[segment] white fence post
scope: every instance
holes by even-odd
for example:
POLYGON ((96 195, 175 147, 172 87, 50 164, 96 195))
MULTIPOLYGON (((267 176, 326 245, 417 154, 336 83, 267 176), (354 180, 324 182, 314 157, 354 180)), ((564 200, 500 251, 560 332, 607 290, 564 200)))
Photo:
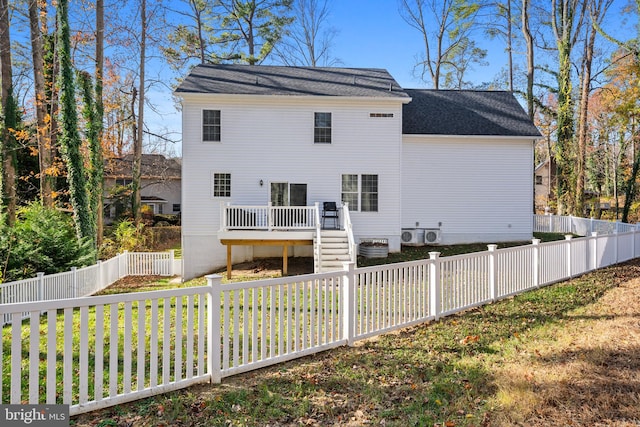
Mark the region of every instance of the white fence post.
POLYGON ((592 232, 591 234, 589 248, 591 258, 592 256, 592 261, 591 266, 592 270, 596 270, 598 267, 598 260, 597 243, 597 239, 598 233, 596 232, 592 232))
POLYGON ((572 278, 573 277, 572 272, 572 247, 571 243, 573 236, 571 235, 565 235, 565 239, 567 246, 567 274, 568 278, 572 278))
POLYGON ((130 259, 129 252, 130 251, 126 250, 123 253, 124 263, 124 267, 123 271, 121 275, 121 278, 129 275, 130 273, 130 259))
POLYGON ((45 273, 43 272, 39 272, 37 273, 38 283, 38 300, 40 300, 41 301, 45 299, 44 282, 44 277, 45 273))
POLYGON ((491 301, 496 301, 497 296, 496 267, 496 261, 495 252, 498 246, 499 245, 493 244, 488 244, 489 258, 489 277, 490 297, 491 301))
POLYGON ((429 309, 430 313, 436 320, 439 319, 441 311, 440 309, 441 305, 440 268, 440 262, 439 260, 440 252, 429 252, 430 259, 432 262, 429 269, 429 282, 430 290, 429 309))
POLYGON ((613 234, 614 248, 614 260, 613 264, 619 263, 618 262, 618 240, 619 242, 618 233, 618 224, 620 223, 616 223, 616 229, 615 229, 613 234))
POLYGON ((343 332, 343 339, 347 339, 347 346, 353 346, 354 341, 356 318, 356 312, 354 308, 355 302, 355 290, 356 285, 355 274, 355 262, 343 262, 344 272, 342 282, 342 307, 341 305, 343 332))
POLYGON ((77 279, 77 269, 76 267, 72 267, 71 269, 72 277, 72 282, 73 298, 77 298, 78 296, 78 292, 77 288, 78 284, 77 279))
POLYGON ((220 329, 220 314, 221 286, 222 276, 216 274, 206 275, 207 282, 210 289, 207 298, 207 312, 208 316, 207 323, 208 328, 207 353, 207 368, 208 372, 211 376, 211 382, 216 384, 221 382, 221 364, 220 360, 221 356, 220 346, 221 342, 220 329))
POLYGON ((169 270, 168 272, 170 276, 174 276, 175 274, 174 266, 175 256, 175 249, 174 251, 173 249, 169 251, 169 270))
POLYGON ((539 245, 541 241, 540 239, 536 239, 532 239, 533 253, 533 261, 532 265, 533 273, 533 285, 536 289, 540 287, 540 266, 539 245))
MULTIPOLYGON (((104 279, 102 261, 98 259, 97 263, 98 269, 98 289, 101 290, 105 287, 105 283, 104 279)), ((96 292, 96 288, 91 291, 96 292)))

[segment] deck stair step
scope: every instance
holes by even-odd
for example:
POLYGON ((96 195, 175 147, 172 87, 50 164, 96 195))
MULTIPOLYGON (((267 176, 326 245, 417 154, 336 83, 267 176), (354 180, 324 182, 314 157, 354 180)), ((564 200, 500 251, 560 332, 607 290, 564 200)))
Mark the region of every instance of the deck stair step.
POLYGON ((320 262, 318 262, 318 256, 315 257, 315 268, 316 272, 323 272, 341 270, 343 269, 343 263, 351 260, 349 252, 349 244, 347 232, 342 230, 322 230, 321 235, 320 262))

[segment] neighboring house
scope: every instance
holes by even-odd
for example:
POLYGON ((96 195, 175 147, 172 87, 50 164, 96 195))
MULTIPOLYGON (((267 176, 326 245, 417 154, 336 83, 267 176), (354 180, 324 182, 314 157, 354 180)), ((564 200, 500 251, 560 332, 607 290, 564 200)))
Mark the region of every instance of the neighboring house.
MULTIPOLYGON (((159 154, 143 154, 141 161, 141 203, 150 207, 154 214, 181 214, 181 159, 169 158, 159 154)), ((110 158, 105 160, 104 181, 105 200, 104 205, 104 215, 107 220, 112 220, 122 213, 115 200, 109 197, 115 187, 131 185, 132 179, 133 155, 129 154, 121 158, 110 158)))
POLYGON ((546 159, 535 167, 534 173, 535 197, 535 211, 539 214, 551 212, 550 211, 549 203, 552 197, 552 170, 549 159, 546 159))
POLYGON ((347 238, 349 259, 353 259, 353 244, 365 239, 384 239, 392 252, 400 250, 402 244, 424 244, 425 239, 435 243, 500 242, 532 238, 533 143, 540 135, 512 94, 505 92, 403 90, 385 69, 319 68, 234 65, 204 65, 196 66, 174 93, 182 98, 183 126, 183 202, 182 219, 184 280, 206 273, 226 264, 279 253, 279 248, 294 247, 293 255, 315 256, 317 270, 339 268, 345 258, 335 247, 347 238), (326 202, 349 203, 341 209, 338 231, 320 230, 322 205, 326 202))

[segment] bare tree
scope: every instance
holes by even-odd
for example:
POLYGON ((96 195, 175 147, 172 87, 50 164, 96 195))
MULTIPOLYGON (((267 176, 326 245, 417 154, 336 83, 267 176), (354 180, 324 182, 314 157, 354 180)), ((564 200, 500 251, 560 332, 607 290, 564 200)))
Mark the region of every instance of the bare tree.
MULTIPOLYGON (((461 47, 469 43, 473 24, 480 7, 478 3, 461 0, 400 0, 400 13, 406 22, 421 33, 425 50, 423 59, 415 66, 421 69, 421 76, 424 81, 426 74, 436 90, 440 88, 446 67, 455 68, 457 62, 454 58, 461 47)), ((473 55, 479 52, 473 49, 467 52, 473 55)))
POLYGON ((509 91, 514 91, 514 76, 513 53, 513 21, 512 4, 513 0, 506 0, 503 2, 499 1, 495 2, 491 2, 486 6, 490 7, 490 17, 492 17, 487 33, 492 37, 499 37, 503 39, 505 44, 505 49, 507 53, 508 62, 507 77, 509 91))
POLYGON ((132 100, 133 132, 134 143, 133 144, 134 150, 132 186, 133 193, 132 208, 135 221, 138 222, 141 218, 141 196, 140 191, 141 179, 142 146, 144 134, 144 116, 145 94, 145 76, 147 29, 148 25, 147 18, 146 0, 140 0, 140 31, 139 74, 138 78, 139 82, 138 91, 134 86, 132 100), (137 103, 137 119, 135 114, 136 94, 138 98, 137 103))
POLYGON ((533 94, 535 65, 534 58, 534 41, 530 26, 530 0, 522 0, 521 13, 522 32, 525 40, 526 47, 527 69, 526 75, 527 75, 526 91, 527 111, 530 119, 533 120, 534 116, 534 92, 533 94))
MULTIPOLYGON (((576 168, 575 172, 576 176, 576 192, 575 209, 576 213, 581 214, 584 209, 585 172, 586 164, 586 151, 588 135, 588 123, 589 101, 591 95, 592 73, 592 68, 597 30, 595 25, 590 25, 585 28, 586 32, 586 36, 584 40, 584 46, 581 70, 581 81, 580 98, 578 114, 578 140, 576 168)), ((599 25, 602 21, 613 0, 590 0, 588 3, 588 8, 591 20, 595 22, 599 25)))
POLYGON ((91 195, 92 199, 92 207, 96 224, 96 244, 99 249, 102 242, 103 232, 103 199, 104 173, 103 148, 102 143, 104 132, 104 104, 103 97, 104 75, 104 35, 105 31, 104 20, 104 0, 96 0, 96 4, 95 53, 95 123, 93 124, 97 143, 91 149, 92 170, 93 180, 95 184, 94 190, 91 195))
POLYGON ((331 55, 331 50, 337 31, 334 27, 327 27, 330 15, 330 8, 331 0, 295 0, 293 7, 295 19, 288 34, 279 45, 275 46, 275 54, 283 64, 291 66, 331 66, 341 62, 331 55))

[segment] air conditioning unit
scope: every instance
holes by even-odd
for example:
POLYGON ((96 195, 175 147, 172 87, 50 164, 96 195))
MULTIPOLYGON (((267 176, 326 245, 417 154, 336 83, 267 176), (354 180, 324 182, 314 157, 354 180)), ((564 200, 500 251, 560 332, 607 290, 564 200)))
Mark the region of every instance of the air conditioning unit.
POLYGON ((424 243, 429 245, 436 244, 440 243, 441 239, 441 230, 439 229, 425 229, 424 232, 424 243))
POLYGON ((408 246, 424 246, 425 244, 424 229, 406 228, 402 229, 401 238, 401 244, 408 246))

